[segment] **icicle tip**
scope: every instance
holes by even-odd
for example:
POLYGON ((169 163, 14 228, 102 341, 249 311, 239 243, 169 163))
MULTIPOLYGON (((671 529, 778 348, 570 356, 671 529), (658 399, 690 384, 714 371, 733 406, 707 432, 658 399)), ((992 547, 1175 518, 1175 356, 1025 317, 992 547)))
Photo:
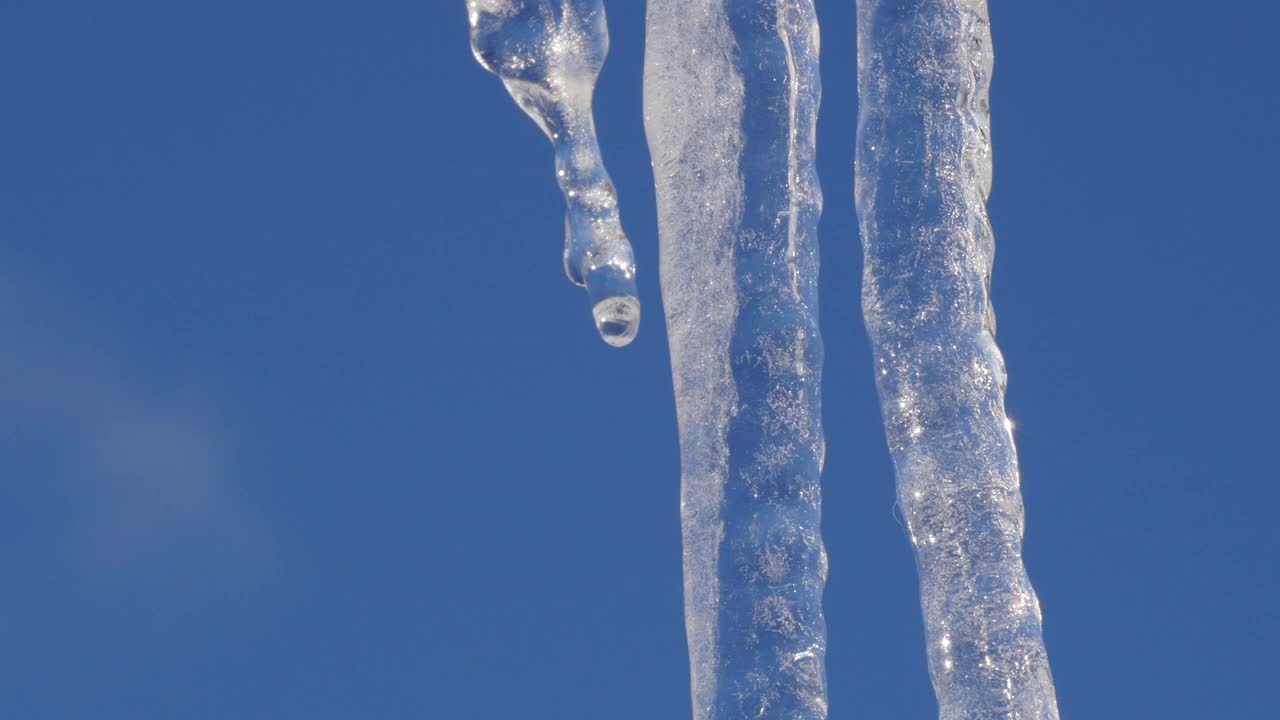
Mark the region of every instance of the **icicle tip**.
POLYGON ((633 341, 638 333, 640 317, 640 304, 633 271, 624 270, 607 264, 592 271, 586 277, 586 286, 596 326, 601 338, 612 347, 625 347, 633 341))

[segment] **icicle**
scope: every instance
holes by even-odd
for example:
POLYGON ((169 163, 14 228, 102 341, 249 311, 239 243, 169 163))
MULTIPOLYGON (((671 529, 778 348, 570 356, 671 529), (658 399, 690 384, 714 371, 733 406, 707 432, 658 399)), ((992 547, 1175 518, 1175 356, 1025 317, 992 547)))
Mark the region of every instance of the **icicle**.
POLYGON ((988 89, 993 59, 985 0, 858 0, 859 102, 856 195, 864 245, 864 313, 875 356, 877 380, 887 434, 898 477, 898 496, 917 556, 931 672, 942 720, 1002 719, 1045 720, 1058 718, 1054 689, 1042 639, 1040 607, 1022 563, 1023 512, 1015 447, 1004 405, 1005 367, 995 339, 989 287, 994 245, 985 205, 991 182, 988 89))
POLYGON ((620 225, 616 192, 601 159, 591 107, 595 84, 606 56, 609 43, 602 0, 468 0, 473 52, 480 63, 501 78, 511 95, 549 137, 555 149, 557 178, 567 205, 564 262, 569 279, 587 289, 598 331, 607 343, 618 348, 632 342, 638 330, 640 310, 632 249, 620 225))
POLYGON ((740 720, 744 718, 815 719, 826 718, 825 631, 821 602, 827 559, 821 539, 819 478, 824 450, 819 401, 823 352, 817 317, 818 223, 822 198, 814 166, 815 124, 819 98, 817 21, 810 0, 649 0, 645 74, 645 123, 655 171, 661 243, 661 280, 671 351, 680 431, 686 615, 692 669, 694 720, 740 720))

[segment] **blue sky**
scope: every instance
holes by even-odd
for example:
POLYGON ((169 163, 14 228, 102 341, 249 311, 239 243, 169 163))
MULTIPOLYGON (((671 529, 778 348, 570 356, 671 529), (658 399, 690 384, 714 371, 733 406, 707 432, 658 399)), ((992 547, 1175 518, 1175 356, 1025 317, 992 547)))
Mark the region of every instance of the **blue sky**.
MULTIPOLYGON (((102 3, 16 0, 0 10, 0 571, 0 714, 24 718, 679 718, 689 713, 681 605, 676 429, 657 285, 656 217, 641 115, 643 3, 611 1, 612 49, 597 95, 598 128, 639 264, 645 323, 634 346, 614 351, 595 337, 584 296, 561 273, 562 212, 548 143, 469 54, 464 3, 297 0, 102 3)), ((1275 8, 1262 3, 1215 13, 1194 2, 1022 3, 993 1, 996 274, 994 288, 1028 508, 1027 563, 1044 605, 1046 636, 1065 717, 1262 717, 1272 705, 1277 583, 1275 432, 1276 94, 1275 8)), ((853 2, 820 0, 825 92, 818 147, 827 208, 822 227, 827 441, 824 530, 832 562, 827 601, 832 718, 933 716, 910 551, 898 518, 858 305, 860 261, 851 191, 855 119, 853 2)))

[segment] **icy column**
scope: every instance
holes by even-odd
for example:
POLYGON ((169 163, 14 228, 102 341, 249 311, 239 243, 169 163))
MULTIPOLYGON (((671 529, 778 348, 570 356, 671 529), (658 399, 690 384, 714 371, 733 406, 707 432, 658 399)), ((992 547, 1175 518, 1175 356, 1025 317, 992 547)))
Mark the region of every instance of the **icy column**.
POLYGON ((995 325, 989 290, 994 245, 985 205, 991 182, 988 93, 992 57, 987 9, 984 0, 858 0, 859 100, 856 195, 864 245, 864 315, 873 346, 882 411, 898 479, 898 493, 918 562, 930 668, 942 720, 1058 718, 1055 695, 1042 637, 1040 607, 1022 563, 1023 512, 1015 447, 1004 405, 1005 367, 994 337, 995 325))
POLYGON ((819 477, 824 452, 819 397, 823 350, 817 320, 818 222, 822 199, 814 167, 815 122, 819 99, 817 24, 811 0, 649 0, 644 103, 647 134, 654 164, 661 240, 661 281, 670 342, 680 432, 686 616, 695 720, 813 719, 826 717, 822 596, 827 558, 820 537, 819 477))
POLYGON ((629 344, 638 332, 639 305, 632 250, 620 225, 616 192, 602 162, 591 109, 594 87, 608 51, 608 37, 602 0, 468 0, 473 52, 480 64, 500 77, 512 96, 550 138, 555 150, 557 178, 567 205, 564 265, 570 280, 587 288, 597 328, 607 344, 619 347, 629 344))

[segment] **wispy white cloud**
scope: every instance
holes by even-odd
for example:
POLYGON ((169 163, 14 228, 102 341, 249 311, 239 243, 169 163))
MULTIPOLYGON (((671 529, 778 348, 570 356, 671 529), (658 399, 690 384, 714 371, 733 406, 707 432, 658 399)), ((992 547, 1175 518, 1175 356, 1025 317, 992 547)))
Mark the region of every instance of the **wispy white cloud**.
POLYGON ((189 605, 192 598, 223 597, 249 590, 266 579, 274 556, 274 543, 263 515, 254 505, 239 475, 233 430, 210 391, 197 385, 161 378, 126 347, 88 324, 83 316, 16 272, 0 270, 0 474, 0 501, 22 516, 0 528, 1 565, 38 574, 80 592, 134 595, 150 609, 189 605))

